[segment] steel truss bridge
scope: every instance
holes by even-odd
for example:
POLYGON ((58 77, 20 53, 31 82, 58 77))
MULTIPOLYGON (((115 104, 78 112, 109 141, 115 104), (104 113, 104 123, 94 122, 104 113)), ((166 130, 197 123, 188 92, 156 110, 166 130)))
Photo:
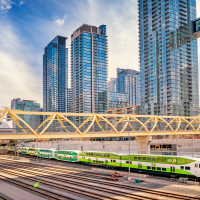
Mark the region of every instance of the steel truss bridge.
POLYGON ((0 139, 22 139, 67 138, 76 138, 99 137, 112 137, 139 136, 166 135, 177 135, 200 134, 200 115, 192 117, 174 116, 166 116, 144 115, 105 114, 83 113, 66 113, 42 112, 28 111, 10 110, 7 106, 4 110, 0 110, 0 122, 8 116, 11 117, 8 119, 12 120, 15 128, 9 129, 0 129, 0 139), (43 120, 38 122, 38 124, 35 128, 35 124, 28 123, 24 120, 28 115, 31 119, 35 116, 41 116, 43 120), (76 123, 81 120, 80 124, 76 123))

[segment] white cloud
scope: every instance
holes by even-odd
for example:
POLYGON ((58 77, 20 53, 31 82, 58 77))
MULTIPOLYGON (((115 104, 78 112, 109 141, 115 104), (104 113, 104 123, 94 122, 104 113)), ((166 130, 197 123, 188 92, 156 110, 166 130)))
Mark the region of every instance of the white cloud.
POLYGON ((67 17, 67 15, 64 15, 64 17, 62 19, 57 16, 53 23, 58 26, 62 27, 65 22, 65 20, 67 17))
MULTIPOLYGON (((67 26, 65 28, 65 34, 70 28, 71 30, 70 35, 80 26, 84 23, 91 25, 98 26, 102 24, 107 25, 108 45, 108 49, 109 63, 108 67, 109 73, 109 77, 116 77, 117 68, 127 68, 137 70, 139 70, 138 49, 138 20, 137 1, 135 0, 124 1, 122 2, 120 1, 105 3, 105 1, 100 1, 88 0, 86 1, 74 1, 75 5, 71 11, 73 13, 78 13, 78 15, 71 16, 75 18, 75 19, 71 27, 67 26)), ((71 15, 69 20, 70 22, 71 15)))
POLYGON ((1 42, 0 49, 0 77, 1 81, 0 88, 0 106, 6 106, 10 107, 10 103, 13 98, 19 98, 33 100, 37 100, 38 102, 42 102, 42 75, 38 77, 38 68, 32 64, 32 61, 38 58, 31 54, 31 51, 15 33, 15 30, 11 26, 0 23, 0 44, 1 42))
POLYGON ((20 7, 23 3, 24 5, 24 1, 22 0, 18 1, 20 2, 9 0, 0 0, 0 13, 5 13, 9 11, 9 9, 11 9, 13 4, 19 6, 20 7))
POLYGON ((12 6, 13 2, 10 0, 0 0, 0 12, 5 13, 3 12, 7 12, 10 8, 11 10, 12 6))

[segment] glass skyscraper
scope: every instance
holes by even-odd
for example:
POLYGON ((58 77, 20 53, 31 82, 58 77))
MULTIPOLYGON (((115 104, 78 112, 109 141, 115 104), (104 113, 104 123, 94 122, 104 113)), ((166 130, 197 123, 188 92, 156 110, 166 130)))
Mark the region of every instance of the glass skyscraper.
POLYGON ((68 81, 68 48, 66 48, 66 43, 67 37, 57 36, 45 47, 44 51, 43 60, 43 108, 44 112, 67 112, 67 101, 68 93, 67 95, 68 81))
POLYGON ((123 69, 117 68, 117 74, 116 89, 118 93, 124 93, 128 94, 128 106, 139 105, 140 105, 140 72, 135 70, 129 69, 123 69))
POLYGON ((112 92, 108 92, 108 108, 106 109, 110 110, 119 108, 128 107, 128 95, 123 93, 112 92))
POLYGON ((192 33, 192 22, 196 17, 196 0, 138 0, 139 20, 139 46, 140 58, 141 80, 141 86, 142 114, 184 116, 191 116, 198 115, 199 103, 198 67, 197 46, 197 42, 196 38, 192 33))
POLYGON ((107 87, 108 63, 107 59, 108 55, 107 46, 106 25, 102 25, 99 27, 97 27, 84 24, 72 33, 71 38, 71 99, 71 108, 73 113, 104 113, 107 108, 107 87))
MULTIPOLYGON (((37 111, 41 112, 42 110, 42 108, 40 108, 40 104, 33 100, 21 100, 21 98, 16 98, 18 99, 13 99, 11 102, 11 110, 15 110, 30 111, 37 111)), ((35 130, 42 122, 42 116, 40 115, 35 115, 37 116, 31 115, 17 115, 20 117, 28 124, 34 128, 35 130)), ((14 121, 13 120, 13 124, 14 132, 22 132, 22 130, 18 127, 14 121)), ((21 121, 18 122, 23 128, 27 128, 21 121)), ((29 131, 28 129, 27 131, 29 131)))
POLYGON ((110 78, 110 81, 108 81, 108 92, 116 92, 116 78, 110 78))

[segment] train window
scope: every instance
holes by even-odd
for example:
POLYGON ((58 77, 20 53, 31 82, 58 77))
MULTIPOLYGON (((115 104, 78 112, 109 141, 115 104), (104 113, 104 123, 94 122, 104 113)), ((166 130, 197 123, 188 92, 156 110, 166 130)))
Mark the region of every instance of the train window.
POLYGON ((161 170, 161 168, 159 167, 157 167, 157 170, 161 170))
POLYGON ((137 160, 137 157, 134 157, 135 160, 137 160))
POLYGON ((195 167, 198 167, 198 164, 195 164, 195 167))
POLYGON ((147 166, 147 169, 151 169, 151 166, 147 166))
POLYGON ((190 170, 190 167, 185 167, 185 170, 190 170))
POLYGON ((157 161, 160 162, 161 162, 161 158, 157 158, 157 161))
POLYGON ((156 167, 152 167, 152 170, 156 170, 156 167))
POLYGON ((168 159, 167 162, 171 163, 172 161, 172 159, 168 159))
POLYGON ((112 163, 112 160, 111 161, 112 163))
POLYGON ((200 165, 199 163, 199 167, 200 169, 200 165))
POLYGON ((146 157, 141 158, 144 160, 146 160, 146 157))
POLYGON ((177 159, 173 159, 173 163, 177 163, 177 159))
POLYGON ((130 163, 128 162, 130 161, 126 161, 126 164, 130 163))
POLYGON ((93 153, 90 154, 93 156, 93 153))
POLYGON ((156 161, 156 158, 152 158, 152 161, 156 161))
POLYGON ((106 163, 108 163, 108 160, 106 160, 106 163))
POLYGON ((93 162, 96 162, 94 159, 93 162))
POLYGON ((113 160, 113 162, 116 162, 116 160, 113 160))
POLYGON ((162 168, 162 171, 166 171, 166 168, 162 168))
POLYGON ((149 157, 146 158, 148 159, 146 160, 151 161, 151 158, 149 157))
POLYGON ((87 154, 90 155, 90 154, 91 153, 87 154))
POLYGON ((184 170, 184 166, 181 166, 180 169, 184 170))
POLYGON ((166 162, 166 159, 164 158, 162 158, 162 162, 166 162))
POLYGON ((138 160, 141 160, 141 157, 138 157, 138 160))
POLYGON ((107 157, 110 157, 108 154, 107 157))

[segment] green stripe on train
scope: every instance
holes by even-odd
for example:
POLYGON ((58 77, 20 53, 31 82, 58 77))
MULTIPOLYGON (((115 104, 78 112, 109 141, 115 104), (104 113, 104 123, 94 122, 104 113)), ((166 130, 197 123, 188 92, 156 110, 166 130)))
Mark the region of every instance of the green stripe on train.
MULTIPOLYGON (((171 169, 170 168, 158 167, 162 170, 157 170, 157 166, 155 166, 155 170, 151 169, 148 169, 146 168, 150 166, 141 165, 143 166, 139 167, 138 166, 137 164, 130 164, 130 168, 135 169, 146 170, 153 171, 162 172, 173 173, 180 174, 189 175, 193 175, 193 174, 187 171, 179 169, 175 169, 175 172, 171 172, 171 169), (166 169, 166 171, 163 171, 162 168, 166 169)), ((101 161, 103 162, 99 164, 104 164, 110 166, 117 166, 124 167, 128 168, 129 166, 129 164, 127 163, 121 163, 113 162, 109 162, 101 161)), ((98 163, 99 161, 97 162, 93 160, 83 159, 80 158, 79 161, 89 163, 98 163)))

